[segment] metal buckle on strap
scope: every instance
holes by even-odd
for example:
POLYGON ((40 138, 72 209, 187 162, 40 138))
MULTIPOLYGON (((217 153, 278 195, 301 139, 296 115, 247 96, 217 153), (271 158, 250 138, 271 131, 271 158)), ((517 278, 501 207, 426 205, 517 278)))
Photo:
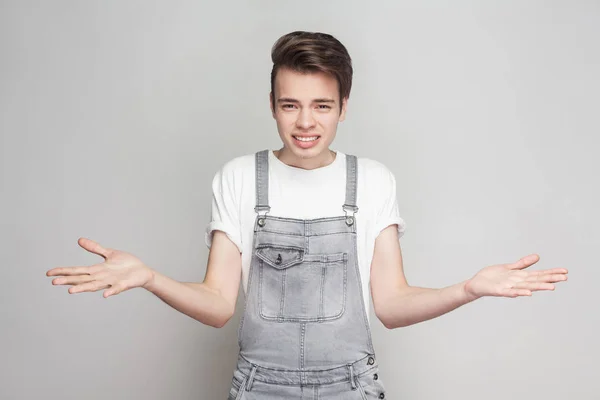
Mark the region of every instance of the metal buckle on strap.
POLYGON ((349 226, 351 226, 354 222, 355 217, 354 216, 358 210, 358 206, 354 206, 345 204, 342 207, 344 211, 346 218, 345 223, 349 226), (351 217, 348 214, 348 209, 352 210, 353 213, 351 217))
POLYGON ((254 209, 255 211, 259 216, 258 221, 258 225, 262 227, 266 224, 266 217, 265 219, 266 214, 270 211, 271 207, 267 205, 265 206, 261 206, 257 205, 254 209), (266 211, 261 216, 260 211, 264 211, 262 210, 266 211))

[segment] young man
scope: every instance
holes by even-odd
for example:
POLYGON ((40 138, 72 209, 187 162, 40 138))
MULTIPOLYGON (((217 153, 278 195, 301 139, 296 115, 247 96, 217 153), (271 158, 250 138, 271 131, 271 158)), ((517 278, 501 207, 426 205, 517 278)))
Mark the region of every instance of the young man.
POLYGON ((103 290, 107 297, 135 287, 144 287, 176 309, 208 325, 220 328, 233 316, 241 278, 245 295, 245 306, 238 332, 240 351, 229 395, 229 399, 384 399, 385 393, 371 339, 368 310, 370 286, 376 316, 389 329, 410 325, 439 316, 483 296, 529 296, 535 290, 554 290, 553 283, 566 280, 567 270, 562 268, 539 271, 524 271, 540 259, 534 253, 514 263, 488 266, 466 281, 441 289, 410 287, 405 279, 399 240, 405 229, 405 223, 399 215, 394 174, 379 162, 331 150, 338 123, 344 120, 352 82, 351 59, 345 47, 331 35, 321 33, 293 32, 280 38, 272 49, 273 66, 269 102, 283 146, 279 151, 266 150, 238 157, 226 163, 213 178, 212 219, 206 230, 205 240, 210 249, 205 280, 201 283, 181 283, 151 269, 131 254, 102 247, 89 239, 78 239, 82 248, 106 258, 103 263, 87 267, 56 268, 48 271, 47 276, 64 276, 53 280, 53 284, 72 285, 68 293, 103 290))

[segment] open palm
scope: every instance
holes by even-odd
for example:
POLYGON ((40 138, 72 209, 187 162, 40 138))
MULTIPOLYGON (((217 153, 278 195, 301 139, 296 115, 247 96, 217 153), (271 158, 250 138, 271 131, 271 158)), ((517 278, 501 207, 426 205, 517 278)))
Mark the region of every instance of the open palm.
POLYGON ((554 283, 567 280, 567 276, 568 270, 564 268, 557 268, 544 270, 530 271, 523 270, 539 261, 539 256, 536 254, 531 254, 522 258, 515 263, 494 265, 486 267, 481 270, 465 284, 465 290, 470 298, 475 299, 484 296, 517 297, 520 296, 531 296, 533 291, 548 290, 555 290, 554 283))
POLYGON ((89 266, 58 267, 47 271, 46 276, 60 276, 51 282, 55 285, 73 285, 69 288, 68 293, 91 292, 106 289, 103 294, 105 298, 135 287, 144 287, 152 281, 154 271, 148 267, 136 257, 128 253, 118 250, 105 248, 90 239, 80 238, 77 243, 86 250, 103 257, 105 261, 101 263, 89 266))

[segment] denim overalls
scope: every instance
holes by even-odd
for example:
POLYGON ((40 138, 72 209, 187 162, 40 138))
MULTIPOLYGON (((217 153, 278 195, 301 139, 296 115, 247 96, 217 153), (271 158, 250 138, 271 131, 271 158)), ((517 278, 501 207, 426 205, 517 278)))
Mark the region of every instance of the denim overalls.
POLYGON ((316 400, 354 400, 385 399, 385 390, 378 370, 363 298, 357 256, 356 221, 354 215, 358 210, 356 204, 357 158, 346 154, 346 183, 345 204, 341 205, 345 215, 314 219, 296 219, 268 215, 268 150, 256 152, 256 217, 254 228, 253 251, 248 279, 245 306, 238 330, 238 338, 240 350, 228 400, 256 400, 293 399, 316 400))

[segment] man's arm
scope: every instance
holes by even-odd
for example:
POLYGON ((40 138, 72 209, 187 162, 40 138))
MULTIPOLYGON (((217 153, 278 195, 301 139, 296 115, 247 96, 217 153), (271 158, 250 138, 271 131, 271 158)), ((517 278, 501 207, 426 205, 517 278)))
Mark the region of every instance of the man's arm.
POLYGON ((225 325, 234 314, 241 276, 241 255, 236 245, 221 231, 215 229, 209 254, 205 277, 203 283, 185 282, 179 282, 155 271, 153 278, 145 288, 153 293, 166 303, 177 310, 205 324, 219 328, 225 325))
POLYGON ((440 316, 480 297, 487 296, 510 297, 531 296, 533 291, 554 290, 556 282, 566 281, 568 270, 564 268, 556 268, 532 271, 524 271, 530 266, 538 262, 540 257, 534 253, 521 258, 517 262, 486 266, 469 279, 451 286, 440 289, 434 289, 409 286, 404 275, 400 248, 396 225, 390 225, 381 232, 376 240, 371 269, 371 289, 375 311, 378 317, 386 327, 391 329, 413 324, 440 316))
POLYGON ((401 250, 398 237, 397 226, 393 224, 382 230, 376 240, 371 267, 371 290, 375 312, 379 320, 389 329, 410 325, 437 317, 455 309, 473 300, 467 294, 464 289, 466 281, 440 289, 425 288, 409 286, 404 274, 401 250))

